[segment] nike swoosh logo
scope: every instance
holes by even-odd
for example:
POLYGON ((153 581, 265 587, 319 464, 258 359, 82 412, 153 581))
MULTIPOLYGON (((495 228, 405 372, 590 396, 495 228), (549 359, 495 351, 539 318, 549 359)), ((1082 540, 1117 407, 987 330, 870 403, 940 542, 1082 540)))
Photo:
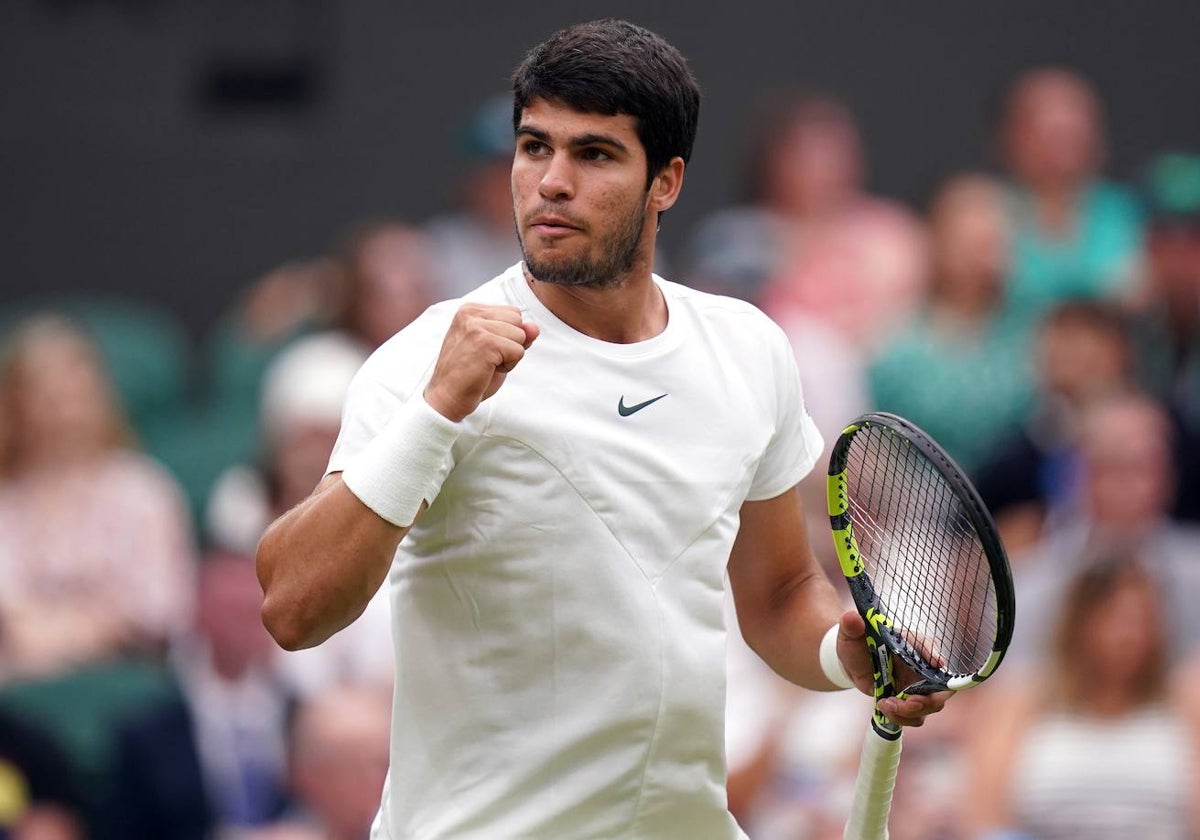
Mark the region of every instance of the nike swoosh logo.
POLYGON ((664 394, 634 405, 626 406, 623 400, 623 396, 619 399, 618 408, 619 416, 626 417, 631 415, 667 396, 666 392, 664 394))

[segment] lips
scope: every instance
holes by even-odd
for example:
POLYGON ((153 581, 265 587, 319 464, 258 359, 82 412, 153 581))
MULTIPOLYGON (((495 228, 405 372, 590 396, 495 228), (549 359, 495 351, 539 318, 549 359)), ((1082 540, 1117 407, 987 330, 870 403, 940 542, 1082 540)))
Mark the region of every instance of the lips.
POLYGON ((582 230, 582 226, 567 217, 549 214, 534 215, 528 223, 529 227, 546 235, 563 235, 573 232, 582 230))

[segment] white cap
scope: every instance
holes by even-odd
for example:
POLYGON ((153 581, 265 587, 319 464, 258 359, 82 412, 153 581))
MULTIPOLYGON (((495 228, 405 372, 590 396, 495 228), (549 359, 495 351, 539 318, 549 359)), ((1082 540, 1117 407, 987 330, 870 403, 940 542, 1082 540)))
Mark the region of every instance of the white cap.
POLYGON ((368 356, 367 351, 354 340, 340 333, 329 332, 302 338, 285 349, 271 362, 264 375, 261 391, 261 416, 265 437, 271 441, 277 440, 290 429, 300 426, 339 426, 344 401, 351 380, 368 356))

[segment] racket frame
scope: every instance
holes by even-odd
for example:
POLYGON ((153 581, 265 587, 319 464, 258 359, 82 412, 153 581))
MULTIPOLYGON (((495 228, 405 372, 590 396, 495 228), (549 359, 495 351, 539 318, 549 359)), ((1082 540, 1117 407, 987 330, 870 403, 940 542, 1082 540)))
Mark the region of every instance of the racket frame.
MULTIPOLYGON (((876 701, 893 694, 889 652, 898 656, 918 674, 920 680, 904 688, 902 694, 922 694, 942 690, 960 691, 978 684, 991 675, 1000 664, 1011 640, 1016 601, 1008 561, 991 515, 973 485, 947 452, 920 428, 901 416, 884 412, 869 412, 857 418, 843 430, 834 446, 829 461, 827 491, 828 510, 837 558, 856 607, 867 624, 867 640, 876 669, 876 701), (849 503, 846 472, 852 439, 858 432, 873 428, 881 429, 910 443, 935 469, 962 502, 964 512, 978 536, 988 562, 995 591, 997 628, 992 652, 979 670, 968 674, 948 672, 927 661, 895 628, 868 575, 856 539, 849 503)), ((872 724, 884 727, 883 737, 898 737, 899 729, 877 712, 872 724)))

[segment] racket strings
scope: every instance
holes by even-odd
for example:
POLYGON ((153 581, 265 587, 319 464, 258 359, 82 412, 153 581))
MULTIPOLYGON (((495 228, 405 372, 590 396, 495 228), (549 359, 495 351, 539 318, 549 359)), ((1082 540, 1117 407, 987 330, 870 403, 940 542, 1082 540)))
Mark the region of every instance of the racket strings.
POLYGON ((957 493, 928 459, 906 439, 881 427, 868 427, 854 435, 848 455, 848 504, 857 544, 880 603, 903 639, 931 665, 951 674, 972 674, 984 665, 993 648, 997 625, 997 598, 988 560, 980 539, 957 493))

